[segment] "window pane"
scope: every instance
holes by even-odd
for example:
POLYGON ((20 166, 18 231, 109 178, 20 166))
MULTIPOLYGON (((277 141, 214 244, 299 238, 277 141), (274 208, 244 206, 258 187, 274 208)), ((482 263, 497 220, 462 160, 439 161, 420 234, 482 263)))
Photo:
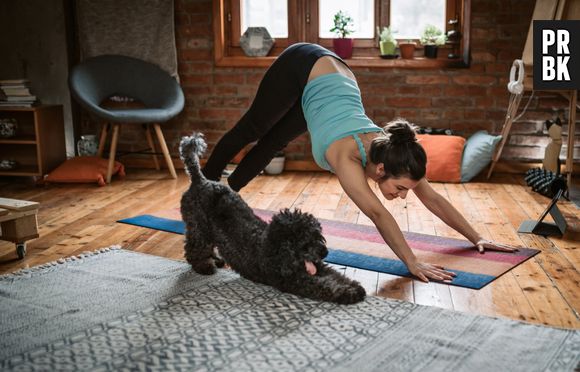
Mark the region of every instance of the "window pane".
POLYGON ((248 27, 266 27, 272 37, 284 38, 288 38, 288 9, 287 0, 241 0, 241 34, 243 34, 248 27))
POLYGON ((335 26, 333 20, 335 14, 341 10, 349 15, 354 20, 352 29, 356 31, 348 36, 356 38, 373 38, 375 29, 374 0, 319 0, 319 23, 320 27, 319 32, 319 37, 324 38, 335 38, 335 33, 328 31, 335 26))
POLYGON ((445 32, 446 26, 446 0, 391 0, 390 19, 391 29, 398 32, 394 35, 398 39, 418 39, 426 25, 430 24, 435 26, 445 32))

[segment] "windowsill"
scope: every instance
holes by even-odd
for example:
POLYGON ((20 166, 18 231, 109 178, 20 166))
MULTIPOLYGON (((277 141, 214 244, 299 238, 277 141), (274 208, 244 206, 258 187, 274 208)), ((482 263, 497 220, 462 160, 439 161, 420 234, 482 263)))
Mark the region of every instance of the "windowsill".
MULTIPOLYGON (((394 68, 415 69, 435 69, 458 68, 463 68, 468 67, 460 58, 456 59, 445 59, 441 58, 435 59, 430 59, 422 57, 417 57, 413 59, 383 59, 377 56, 375 57, 355 57, 344 60, 348 65, 352 67, 394 68)), ((276 58, 275 56, 259 57, 233 56, 218 58, 215 59, 216 66, 225 67, 269 67, 276 58)))

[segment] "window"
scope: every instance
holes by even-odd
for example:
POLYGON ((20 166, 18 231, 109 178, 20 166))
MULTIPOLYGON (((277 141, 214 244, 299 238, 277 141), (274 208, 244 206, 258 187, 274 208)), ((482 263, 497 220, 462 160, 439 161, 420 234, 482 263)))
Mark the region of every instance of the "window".
POLYGON ((356 21, 353 28, 355 32, 349 37, 358 38, 373 38, 375 33, 375 15, 374 0, 361 0, 357 1, 349 0, 319 0, 319 38, 333 38, 335 34, 329 30, 334 26, 333 19, 335 14, 339 11, 343 11, 356 21))
POLYGON ((412 1, 406 0, 390 0, 390 21, 391 29, 398 32, 394 35, 399 39, 419 39, 423 27, 430 24, 435 26, 442 30, 447 30, 446 4, 446 0, 416 0, 412 1))
POLYGON ((241 0, 240 14, 241 22, 241 27, 239 31, 240 35, 249 27, 255 27, 259 26, 266 27, 269 31, 272 37, 277 38, 288 38, 288 9, 287 0, 241 0))
POLYGON ((422 67, 468 66, 469 62, 470 0, 214 0, 215 55, 217 64, 225 66, 268 66, 277 55, 288 46, 297 42, 312 42, 331 48, 334 35, 330 30, 333 25, 333 16, 340 10, 345 11, 355 20, 354 33, 350 36, 356 39, 353 57, 348 63, 353 66, 379 66, 422 67), (418 40, 423 29, 428 24, 433 24, 446 32, 457 31, 455 39, 450 40, 439 54, 439 60, 426 60, 421 58, 412 60, 380 60, 376 32, 377 27, 389 26, 396 31, 395 37, 400 40, 418 40), (239 39, 248 26, 261 26, 266 27, 276 42, 268 57, 260 57, 246 58, 239 45, 239 39), (457 55, 458 59, 447 59, 449 52, 457 55))

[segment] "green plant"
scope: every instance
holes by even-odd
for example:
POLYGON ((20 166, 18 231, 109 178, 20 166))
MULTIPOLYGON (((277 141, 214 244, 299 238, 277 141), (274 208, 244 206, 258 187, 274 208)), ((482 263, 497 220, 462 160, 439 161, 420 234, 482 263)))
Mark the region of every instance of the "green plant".
POLYGON ((398 31, 393 31, 388 27, 383 27, 382 32, 378 26, 377 28, 377 33, 381 42, 390 42, 394 44, 395 46, 397 45, 397 41, 394 36, 394 34, 398 31))
POLYGON ((440 29, 433 25, 427 25, 424 30, 420 38, 421 45, 444 45, 447 40, 446 36, 440 29))
POLYGON ((337 37, 344 38, 355 31, 349 27, 352 27, 354 22, 352 18, 346 13, 342 11, 340 11, 334 15, 334 27, 328 30, 336 33, 337 37))

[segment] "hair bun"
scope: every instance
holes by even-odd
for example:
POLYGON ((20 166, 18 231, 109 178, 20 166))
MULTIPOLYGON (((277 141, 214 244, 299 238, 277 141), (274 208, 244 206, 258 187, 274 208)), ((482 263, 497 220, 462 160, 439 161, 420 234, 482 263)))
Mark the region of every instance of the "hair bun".
POLYGON ((405 144, 409 143, 416 142, 416 133, 417 127, 413 124, 404 119, 398 118, 388 123, 384 128, 385 133, 389 136, 389 142, 394 145, 405 144))

